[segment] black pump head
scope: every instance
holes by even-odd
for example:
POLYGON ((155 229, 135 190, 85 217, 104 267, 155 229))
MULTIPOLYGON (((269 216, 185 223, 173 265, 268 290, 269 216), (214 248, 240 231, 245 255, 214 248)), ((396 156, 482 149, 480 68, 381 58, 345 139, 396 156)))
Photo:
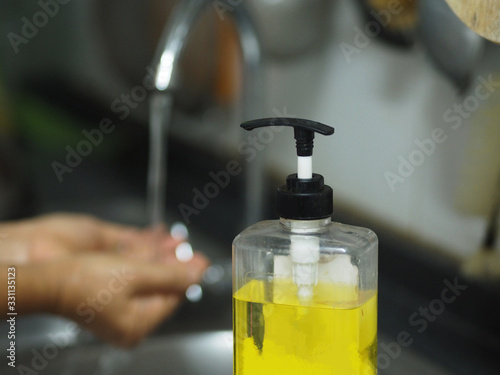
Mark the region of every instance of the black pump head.
MULTIPOLYGON (((323 176, 313 173, 311 178, 298 178, 298 174, 292 174, 287 177, 286 184, 278 189, 277 204, 277 211, 279 216, 287 219, 296 220, 315 220, 330 217, 333 212, 333 191, 329 186, 325 185, 323 176)), ((334 128, 314 121, 294 118, 264 118, 243 123, 240 126, 246 130, 251 130, 262 127, 283 126, 289 126, 294 128, 294 134, 296 141, 297 155, 301 157, 308 156, 312 156, 314 133, 316 132, 323 135, 330 135, 334 133, 334 128)))
POLYGON ((334 133, 334 128, 321 123, 309 120, 296 118, 264 118, 245 122, 240 126, 246 130, 251 130, 262 127, 283 126, 289 126, 294 128, 294 134, 296 142, 297 156, 311 156, 313 148, 313 141, 315 133, 316 132, 323 135, 330 135, 334 133))

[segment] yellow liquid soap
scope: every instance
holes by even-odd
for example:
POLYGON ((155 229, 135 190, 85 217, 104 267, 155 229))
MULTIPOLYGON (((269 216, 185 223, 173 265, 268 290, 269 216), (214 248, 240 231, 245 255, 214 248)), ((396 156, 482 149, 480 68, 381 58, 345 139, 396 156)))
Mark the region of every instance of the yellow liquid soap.
POLYGON ((312 300, 301 304, 297 297, 297 288, 290 279, 276 279, 269 285, 263 281, 253 280, 246 284, 233 295, 234 331, 234 375, 372 375, 376 375, 377 339, 377 295, 375 291, 367 292, 359 292, 352 286, 322 282, 314 287, 312 300))

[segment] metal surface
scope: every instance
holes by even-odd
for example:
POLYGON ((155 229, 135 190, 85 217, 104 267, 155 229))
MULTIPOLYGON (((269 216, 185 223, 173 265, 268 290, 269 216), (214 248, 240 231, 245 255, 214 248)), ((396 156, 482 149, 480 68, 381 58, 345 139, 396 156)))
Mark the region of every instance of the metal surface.
MULTIPOLYGON (((104 345, 94 345, 77 347, 59 351, 52 357, 47 359, 46 363, 41 372, 45 375, 59 374, 72 375, 129 375, 146 374, 191 375, 223 375, 232 373, 232 331, 215 331, 203 333, 176 335, 163 338, 151 339, 132 350, 123 350, 104 345)), ((32 353, 27 354, 19 358, 18 363, 30 368, 30 363, 33 357, 32 353)))
MULTIPOLYGON (((58 352, 54 358, 48 360, 43 370, 44 375, 60 374, 71 375, 128 375, 145 374, 192 375, 232 375, 233 345, 232 332, 227 330, 201 333, 173 335, 149 340, 133 350, 123 350, 104 345, 94 345, 71 348, 58 352)), ((410 375, 430 374, 435 375, 451 375, 452 373, 422 356, 410 348, 403 348, 394 360, 385 362, 380 360, 379 375, 397 375, 401 374, 410 375)), ((378 344, 390 349, 395 342, 388 337, 383 337, 378 344)), ((20 358, 19 363, 29 367, 34 354, 20 358)))
POLYGON ((483 52, 484 40, 466 26, 460 20, 453 12, 444 0, 421 0, 419 7, 419 31, 420 37, 431 58, 439 69, 447 76, 451 79, 456 86, 463 91, 467 89, 473 77, 475 68, 483 52))
POLYGON ((331 0, 252 0, 247 3, 254 13, 256 22, 262 33, 263 48, 270 57, 282 59, 300 57, 316 48, 323 48, 329 32, 330 23, 332 19, 332 9, 336 2, 331 0))

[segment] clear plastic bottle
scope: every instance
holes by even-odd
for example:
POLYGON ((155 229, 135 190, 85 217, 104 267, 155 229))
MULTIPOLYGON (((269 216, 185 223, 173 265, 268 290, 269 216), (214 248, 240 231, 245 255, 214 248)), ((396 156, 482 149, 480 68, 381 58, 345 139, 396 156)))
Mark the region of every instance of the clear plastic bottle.
MULTIPOLYGON (((281 219, 260 222, 243 231, 233 242, 233 274, 234 375, 298 374, 307 375, 337 374, 348 375, 365 375, 376 374, 377 335, 377 317, 378 239, 371 230, 332 222, 330 217, 333 211, 331 188, 323 184, 323 176, 315 174, 302 179, 299 161, 299 173, 288 176, 286 185, 278 189, 278 213, 281 219)), ((293 119, 274 119, 272 125, 294 126, 299 156, 311 156, 314 131, 329 135, 324 125, 305 120, 293 119), (304 150, 299 150, 304 142, 309 145, 311 155, 300 155, 304 150)), ((249 130, 269 124, 271 120, 263 119, 241 125, 249 130)))

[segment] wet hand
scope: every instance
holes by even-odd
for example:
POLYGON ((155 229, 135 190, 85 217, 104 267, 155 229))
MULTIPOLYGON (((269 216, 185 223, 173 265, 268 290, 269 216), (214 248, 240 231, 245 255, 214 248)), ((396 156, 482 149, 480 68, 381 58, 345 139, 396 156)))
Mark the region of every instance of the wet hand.
POLYGON ((38 282, 41 290, 33 290, 39 294, 35 299, 20 304, 19 309, 28 312, 33 309, 42 310, 64 316, 78 322, 82 327, 90 330, 102 339, 120 346, 130 346, 136 344, 155 328, 163 320, 172 314, 184 298, 185 290, 191 285, 198 282, 209 262, 202 256, 197 253, 190 262, 185 263, 175 262, 154 264, 149 262, 123 258, 105 254, 87 254, 71 257, 64 257, 48 262, 33 263, 23 267, 19 272, 20 289, 29 288, 33 283, 38 282), (33 302, 37 306, 30 306, 33 302))

